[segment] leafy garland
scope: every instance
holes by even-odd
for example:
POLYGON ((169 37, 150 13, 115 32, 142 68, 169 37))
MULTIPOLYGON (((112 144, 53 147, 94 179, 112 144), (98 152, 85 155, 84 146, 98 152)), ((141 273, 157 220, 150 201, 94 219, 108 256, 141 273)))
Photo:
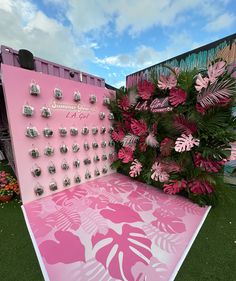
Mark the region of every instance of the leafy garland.
POLYGON ((196 69, 189 71, 181 71, 177 68, 171 69, 169 75, 165 77, 161 75, 157 79, 157 75, 152 75, 152 81, 140 81, 133 93, 124 88, 117 91, 115 99, 110 102, 109 109, 114 115, 114 129, 112 135, 117 153, 117 158, 112 165, 119 171, 136 179, 160 188, 170 195, 179 193, 189 198, 200 205, 214 205, 217 198, 217 189, 224 184, 223 177, 224 164, 230 154, 230 143, 236 140, 234 129, 236 125, 236 119, 232 115, 232 108, 236 91, 236 80, 233 76, 234 69, 220 59, 211 63, 206 70, 200 71, 196 69), (160 101, 167 100, 170 111, 156 112, 149 107, 155 99, 160 101), (137 110, 141 104, 141 109, 137 110))

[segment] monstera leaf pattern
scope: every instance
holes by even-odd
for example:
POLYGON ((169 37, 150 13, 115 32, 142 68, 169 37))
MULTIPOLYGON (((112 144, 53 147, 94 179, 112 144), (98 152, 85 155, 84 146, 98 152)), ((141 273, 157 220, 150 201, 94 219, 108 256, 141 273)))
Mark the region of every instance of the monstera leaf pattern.
POLYGON ((184 209, 177 205, 178 206, 174 205, 173 207, 173 201, 171 200, 168 201, 164 203, 166 204, 161 204, 159 208, 158 209, 159 213, 163 215, 164 216, 169 216, 184 217, 186 213, 184 209))
POLYGON ((88 208, 82 213, 81 214, 81 219, 82 223, 81 226, 84 230, 87 233, 92 235, 96 233, 96 232, 104 234, 106 234, 108 229, 107 223, 101 215, 96 211, 92 209, 88 208))
POLYGON ((97 209, 101 209, 106 207, 109 203, 110 202, 108 197, 102 194, 100 194, 96 196, 90 196, 88 197, 89 203, 90 208, 97 209))
POLYGON ((137 186, 135 182, 128 182, 118 178, 119 179, 115 179, 109 180, 110 181, 103 183, 101 180, 100 183, 101 185, 100 186, 104 191, 112 193, 124 193, 131 192, 131 191, 136 189, 137 186))
POLYGON ((138 262, 148 265, 151 257, 152 257, 151 248, 151 241, 147 238, 145 234, 141 229, 124 224, 122 228, 122 233, 120 234, 116 233, 114 230, 110 229, 106 235, 96 234, 92 239, 93 250, 96 254, 95 255, 96 259, 103 264, 104 267, 108 269, 109 272, 112 277, 126 281, 133 281, 135 280, 131 272, 131 268, 138 262))
POLYGON ((100 263, 95 259, 90 259, 84 264, 77 268, 72 272, 70 274, 70 278, 75 281, 87 281, 85 280, 94 281, 117 281, 111 277, 108 272, 101 263, 100 263))
POLYGON ((115 223, 128 222, 132 223, 133 222, 142 221, 142 219, 139 214, 127 206, 119 204, 110 204, 108 205, 109 209, 105 209, 100 212, 101 215, 106 218, 115 223))
POLYGON ((163 281, 167 280, 167 275, 166 277, 167 270, 167 266, 159 261, 159 260, 153 257, 152 257, 149 265, 146 265, 140 262, 139 262, 132 268, 132 272, 134 276, 135 280, 142 281, 163 281))
POLYGON ((149 239, 153 241, 159 247, 164 251, 168 252, 169 253, 176 253, 183 240, 180 236, 179 234, 171 234, 159 231, 158 229, 151 225, 145 225, 144 224, 143 229, 149 239))
POLYGON ((81 242, 79 237, 74 235, 70 232, 64 231, 58 231, 54 233, 56 241, 52 240, 47 240, 41 243, 39 246, 40 251, 43 256, 49 264, 55 264, 60 262, 65 264, 74 262, 79 261, 85 261, 85 250, 84 246, 81 242))
POLYGON ((132 191, 127 198, 130 200, 126 203, 126 204, 132 208, 133 210, 138 211, 147 211, 151 210, 153 206, 152 201, 148 198, 147 198, 141 194, 137 191, 132 191))
POLYGON ((77 230, 80 226, 81 222, 80 215, 78 212, 71 210, 68 208, 61 208, 58 212, 54 213, 51 215, 47 217, 46 222, 50 224, 55 226, 57 229, 62 230, 69 230, 67 229, 77 230))
POLYGON ((47 216, 47 211, 45 215, 45 213, 42 208, 42 205, 40 201, 37 201, 33 203, 35 204, 30 203, 27 208, 28 220, 31 221, 31 227, 34 234, 36 238, 42 237, 49 233, 53 227, 49 222, 45 222, 45 218, 43 217, 47 216))
POLYGON ((207 210, 196 205, 182 198, 165 194, 148 185, 135 181, 123 175, 114 173, 88 182, 71 189, 67 189, 36 201, 24 205, 31 228, 50 280, 55 281, 83 281, 87 280, 94 281, 160 281, 169 280, 173 270, 181 257, 187 245, 204 217, 207 210))
POLYGON ((182 198, 180 198, 176 197, 174 203, 175 201, 175 205, 177 209, 178 208, 184 211, 186 215, 187 214, 190 214, 200 216, 202 215, 204 209, 200 208, 199 207, 197 204, 191 204, 193 203, 187 200, 183 201, 182 198))
POLYGON ((173 216, 166 214, 168 215, 159 212, 160 210, 161 209, 156 209, 153 214, 156 218, 156 220, 151 223, 152 225, 157 227, 160 231, 170 233, 180 233, 185 232, 185 225, 181 219, 177 217, 173 216))
POLYGON ((39 216, 38 216, 34 218, 31 224, 31 227, 34 234, 36 238, 44 237, 47 234, 53 229, 54 225, 50 220, 49 222, 39 216))
POLYGON ((71 200, 75 199, 77 200, 87 195, 87 190, 78 187, 73 189, 73 188, 65 190, 64 192, 60 192, 56 194, 53 196, 53 200, 56 204, 61 206, 63 205, 67 205, 69 204, 71 200))

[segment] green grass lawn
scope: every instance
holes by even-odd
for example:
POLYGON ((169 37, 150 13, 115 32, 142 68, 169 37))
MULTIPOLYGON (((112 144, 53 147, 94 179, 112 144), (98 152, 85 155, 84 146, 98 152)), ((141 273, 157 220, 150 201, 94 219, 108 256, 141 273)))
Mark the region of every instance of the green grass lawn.
MULTIPOLYGON (((224 190, 227 195, 215 208, 212 208, 193 245, 180 270, 175 280, 178 281, 215 281, 219 280, 224 281, 236 281, 236 187, 229 187, 224 190)), ((43 279, 30 237, 27 230, 19 203, 15 200, 7 204, 0 204, 0 281, 41 281, 43 279)))

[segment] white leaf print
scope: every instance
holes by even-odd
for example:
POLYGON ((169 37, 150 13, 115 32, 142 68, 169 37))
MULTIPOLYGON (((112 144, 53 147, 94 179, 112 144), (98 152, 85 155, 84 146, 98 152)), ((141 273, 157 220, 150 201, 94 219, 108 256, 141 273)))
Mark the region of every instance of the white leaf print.
POLYGON ((159 231, 159 230, 151 225, 144 225, 143 228, 144 231, 149 239, 150 239, 163 250, 169 253, 175 253, 178 251, 178 247, 181 246, 182 240, 181 236, 178 234, 171 234, 159 231))
POLYGON ((102 234, 106 234, 108 229, 107 223, 106 222, 102 216, 96 211, 90 208, 87 209, 87 210, 81 213, 81 222, 82 222, 81 226, 84 230, 87 233, 92 235, 98 232, 102 234))
POLYGON ((65 207, 62 208, 56 212, 48 216, 45 220, 45 222, 51 224, 49 225, 54 225, 57 229, 58 230, 66 230, 71 229, 76 230, 80 227, 81 221, 79 213, 75 211, 72 211, 68 208, 64 208, 65 207))
POLYGON ((94 281, 115 281, 109 274, 108 272, 101 263, 100 263, 95 259, 91 259, 87 261, 83 265, 82 263, 80 267, 76 267, 69 275, 70 276, 70 280, 81 281, 87 281, 85 280, 94 281))

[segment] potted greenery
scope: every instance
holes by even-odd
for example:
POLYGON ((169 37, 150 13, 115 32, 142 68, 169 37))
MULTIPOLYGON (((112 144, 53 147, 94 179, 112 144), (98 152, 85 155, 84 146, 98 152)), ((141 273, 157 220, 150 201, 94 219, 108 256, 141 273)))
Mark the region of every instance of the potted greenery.
POLYGON ((14 194, 14 193, 19 194, 19 187, 16 178, 11 175, 11 174, 4 171, 0 171, 0 202, 5 202, 10 201, 14 194))

